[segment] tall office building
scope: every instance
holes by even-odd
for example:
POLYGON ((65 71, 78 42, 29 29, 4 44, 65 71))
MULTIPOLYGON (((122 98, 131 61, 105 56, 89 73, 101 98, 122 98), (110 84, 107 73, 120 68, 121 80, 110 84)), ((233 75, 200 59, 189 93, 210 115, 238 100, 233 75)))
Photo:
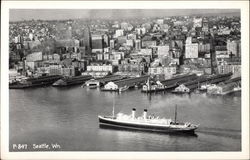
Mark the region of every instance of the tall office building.
POLYGON ((92 35, 92 52, 94 53, 99 52, 103 52, 104 48, 104 40, 103 35, 92 35))
POLYGON ((206 19, 205 18, 202 22, 202 31, 207 32, 208 32, 209 28, 208 20, 206 19))
POLYGON ((109 36, 106 34, 103 35, 104 43, 104 48, 108 47, 109 45, 109 36))
POLYGON ((110 41, 110 48, 113 49, 114 49, 115 45, 115 41, 116 40, 112 39, 110 41))
POLYGON ((23 43, 23 37, 19 35, 16 37, 15 38, 15 43, 23 43))
POLYGON ((232 40, 230 40, 227 40, 227 49, 228 55, 232 55, 231 54, 235 56, 240 57, 240 52, 239 54, 240 49, 239 45, 240 45, 239 41, 235 40, 230 41, 232 40))
POLYGON ((135 48, 136 50, 140 50, 141 48, 141 41, 142 40, 139 39, 135 40, 135 48))
POLYGON ((91 54, 92 45, 91 44, 91 35, 89 26, 87 26, 84 30, 84 45, 86 50, 86 54, 91 54))

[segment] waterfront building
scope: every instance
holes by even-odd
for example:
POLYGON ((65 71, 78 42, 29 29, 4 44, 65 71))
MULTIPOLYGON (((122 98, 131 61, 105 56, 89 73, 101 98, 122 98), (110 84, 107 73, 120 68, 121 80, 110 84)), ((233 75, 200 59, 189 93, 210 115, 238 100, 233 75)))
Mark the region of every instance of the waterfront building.
POLYGON ((114 82, 108 82, 108 83, 104 85, 104 89, 109 90, 117 90, 120 89, 118 88, 122 86, 118 86, 119 85, 114 82))
POLYGON ((68 67, 62 68, 62 74, 63 76, 74 77, 75 75, 75 70, 74 66, 70 66, 68 67))
POLYGON ((62 75, 62 66, 60 65, 49 65, 48 69, 49 75, 62 75))
POLYGON ((102 72, 103 71, 113 73, 114 69, 115 68, 111 65, 88 65, 87 67, 87 71, 91 71, 94 72, 92 71, 98 72, 102 72))
POLYGON ((172 77, 173 77, 173 75, 177 73, 177 70, 175 65, 171 66, 164 66, 150 67, 148 70, 148 74, 156 76, 158 76, 158 79, 168 79, 172 77))
POLYGON ((109 72, 107 71, 86 71, 81 73, 83 74, 81 75, 89 75, 95 78, 98 78, 103 77, 109 75, 109 72))
POLYGON ((125 61, 122 61, 122 63, 118 65, 118 70, 119 72, 128 73, 138 73, 136 74, 140 73, 138 74, 145 72, 145 65, 143 63, 142 64, 140 60, 133 60, 135 61, 130 61, 125 63, 125 61))
POLYGON ((239 62, 230 62, 226 60, 223 60, 217 67, 219 75, 220 74, 232 73, 234 78, 235 77, 241 76, 241 63, 239 62))

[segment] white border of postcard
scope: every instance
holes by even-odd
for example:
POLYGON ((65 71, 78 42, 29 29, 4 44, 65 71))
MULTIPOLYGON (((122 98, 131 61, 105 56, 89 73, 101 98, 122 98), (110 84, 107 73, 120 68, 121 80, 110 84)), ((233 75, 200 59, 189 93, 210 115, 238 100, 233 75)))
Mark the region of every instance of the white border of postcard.
POLYGON ((12 1, 2 1, 1 4, 1 69, 1 159, 249 159, 249 89, 249 13, 249 1, 154 1, 86 1, 12 1), (9 14, 9 9, 37 9, 45 9, 241 9, 242 39, 242 89, 242 128, 242 151, 238 152, 162 152, 78 152, 9 152, 9 105, 8 74, 8 58, 9 14))

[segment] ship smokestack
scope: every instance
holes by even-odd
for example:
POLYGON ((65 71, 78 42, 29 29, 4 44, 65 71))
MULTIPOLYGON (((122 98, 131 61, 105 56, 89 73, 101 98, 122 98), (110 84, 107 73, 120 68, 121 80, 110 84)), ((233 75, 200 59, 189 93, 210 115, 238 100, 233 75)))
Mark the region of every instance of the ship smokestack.
POLYGON ((135 116, 136 110, 134 107, 132 110, 132 117, 134 120, 135 116))
POLYGON ((146 119, 147 119, 147 109, 144 109, 143 118, 146 119))

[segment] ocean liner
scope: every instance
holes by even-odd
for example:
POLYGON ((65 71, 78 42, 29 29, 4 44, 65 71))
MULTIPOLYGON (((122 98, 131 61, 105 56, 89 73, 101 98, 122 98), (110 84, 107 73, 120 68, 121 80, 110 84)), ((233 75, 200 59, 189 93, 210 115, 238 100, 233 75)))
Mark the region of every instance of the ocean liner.
POLYGON ((188 122, 183 123, 176 120, 177 113, 175 108, 175 120, 163 118, 156 117, 151 115, 147 116, 147 109, 144 109, 144 111, 143 116, 139 117, 135 116, 136 109, 134 107, 132 110, 132 114, 130 115, 126 115, 122 113, 118 113, 115 117, 114 112, 114 106, 113 108, 113 115, 111 116, 98 116, 100 125, 100 127, 103 126, 115 128, 144 131, 156 132, 169 133, 189 133, 194 134, 194 132, 198 127, 199 125, 192 124, 188 122))

